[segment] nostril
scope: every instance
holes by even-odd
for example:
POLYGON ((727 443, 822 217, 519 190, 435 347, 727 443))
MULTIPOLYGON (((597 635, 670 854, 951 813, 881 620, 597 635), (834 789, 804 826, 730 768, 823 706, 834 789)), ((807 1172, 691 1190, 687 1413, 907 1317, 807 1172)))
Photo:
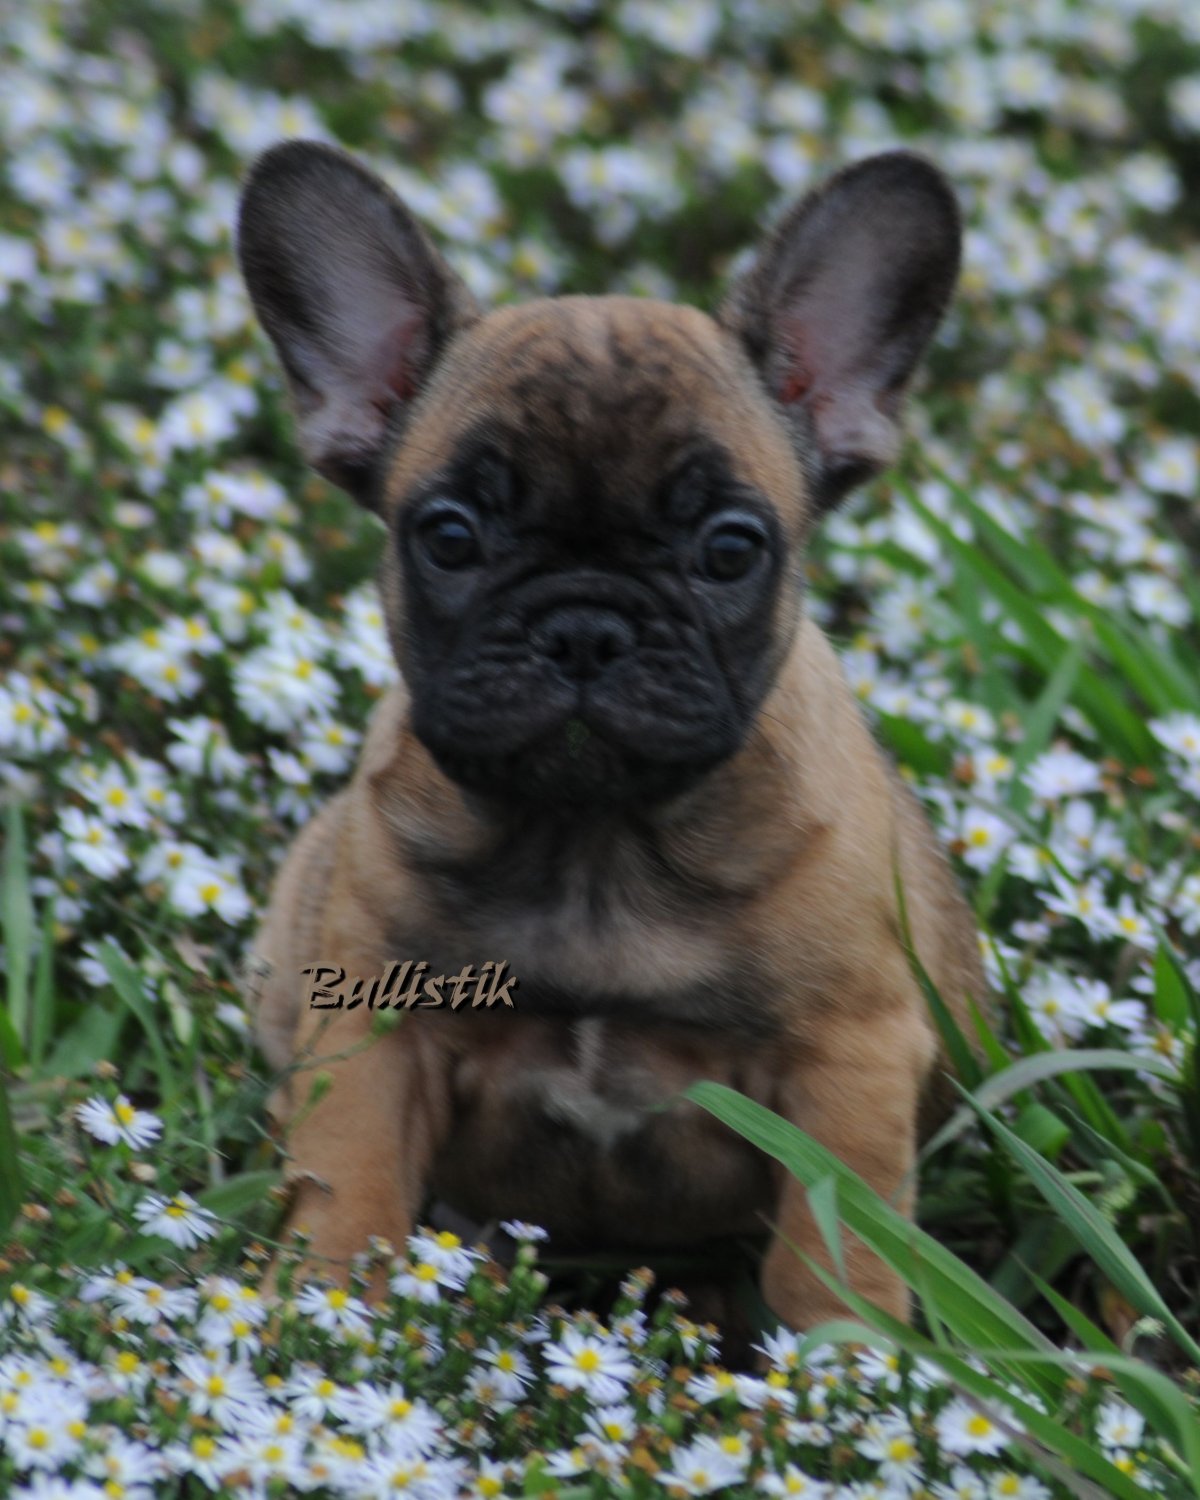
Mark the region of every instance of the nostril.
POLYGON ((554 609, 535 625, 530 634, 531 643, 538 652, 569 676, 584 678, 595 674, 632 650, 636 642, 635 632, 630 622, 613 610, 599 606, 571 605, 554 609))
POLYGON ((600 635, 597 640, 595 648, 597 660, 604 665, 625 654, 632 646, 632 639, 624 629, 612 629, 600 635))

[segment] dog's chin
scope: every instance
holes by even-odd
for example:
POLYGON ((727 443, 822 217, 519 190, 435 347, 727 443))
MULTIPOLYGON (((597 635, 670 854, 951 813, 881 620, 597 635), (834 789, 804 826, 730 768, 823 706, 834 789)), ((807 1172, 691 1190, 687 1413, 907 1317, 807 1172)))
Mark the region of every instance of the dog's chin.
POLYGON ((698 755, 685 761, 658 759, 602 738, 573 718, 554 732, 507 754, 426 744, 442 772, 466 791, 506 805, 552 809, 557 813, 650 806, 668 801, 684 793, 727 758, 728 752, 698 755))

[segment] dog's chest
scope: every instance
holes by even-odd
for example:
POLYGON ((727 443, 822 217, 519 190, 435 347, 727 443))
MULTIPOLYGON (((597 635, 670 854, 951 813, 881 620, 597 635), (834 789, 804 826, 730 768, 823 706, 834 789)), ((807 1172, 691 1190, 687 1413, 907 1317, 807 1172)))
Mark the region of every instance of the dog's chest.
POLYGON ((531 1020, 516 1015, 488 1017, 488 1042, 467 1048, 456 1060, 452 1089, 454 1128, 433 1175, 438 1194, 471 1216, 528 1218, 567 1238, 610 1238, 614 1230, 664 1244, 683 1235, 702 1237, 727 1224, 729 1206, 750 1225, 764 1198, 767 1183, 754 1153, 698 1107, 678 1097, 698 1078, 714 1078, 768 1102, 771 1094, 770 1062, 756 1050, 704 1037, 693 1028, 633 1027, 595 1017, 568 1022, 531 1020))

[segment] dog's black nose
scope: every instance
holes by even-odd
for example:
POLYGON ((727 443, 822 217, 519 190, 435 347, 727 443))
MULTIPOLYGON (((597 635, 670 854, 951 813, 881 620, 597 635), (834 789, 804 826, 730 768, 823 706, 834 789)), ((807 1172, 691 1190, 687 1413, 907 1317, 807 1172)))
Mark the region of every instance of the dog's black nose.
POLYGON ((635 634, 632 626, 622 615, 607 607, 584 604, 572 604, 554 607, 538 620, 530 632, 531 643, 538 652, 555 663, 566 676, 581 680, 595 676, 613 661, 629 652, 635 644, 635 634))

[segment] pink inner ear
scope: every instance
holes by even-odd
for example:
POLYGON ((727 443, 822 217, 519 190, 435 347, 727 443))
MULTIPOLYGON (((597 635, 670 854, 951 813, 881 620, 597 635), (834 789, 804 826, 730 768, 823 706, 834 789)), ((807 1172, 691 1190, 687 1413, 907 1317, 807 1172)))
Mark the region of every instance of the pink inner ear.
POLYGON ((804 371, 797 369, 790 371, 785 375, 777 398, 784 404, 791 404, 803 398, 811 389, 811 377, 804 371))
POLYGON ((794 403, 806 397, 811 391, 814 379, 805 356, 803 328, 799 321, 794 319, 782 319, 779 331, 779 348, 783 356, 782 365, 777 382, 776 399, 785 405, 794 403))
POLYGON ((379 385, 383 388, 380 396, 373 404, 383 407, 390 395, 406 402, 415 396, 427 342, 424 316, 419 310, 413 309, 393 323, 388 331, 378 342, 374 364, 379 373, 379 385))

